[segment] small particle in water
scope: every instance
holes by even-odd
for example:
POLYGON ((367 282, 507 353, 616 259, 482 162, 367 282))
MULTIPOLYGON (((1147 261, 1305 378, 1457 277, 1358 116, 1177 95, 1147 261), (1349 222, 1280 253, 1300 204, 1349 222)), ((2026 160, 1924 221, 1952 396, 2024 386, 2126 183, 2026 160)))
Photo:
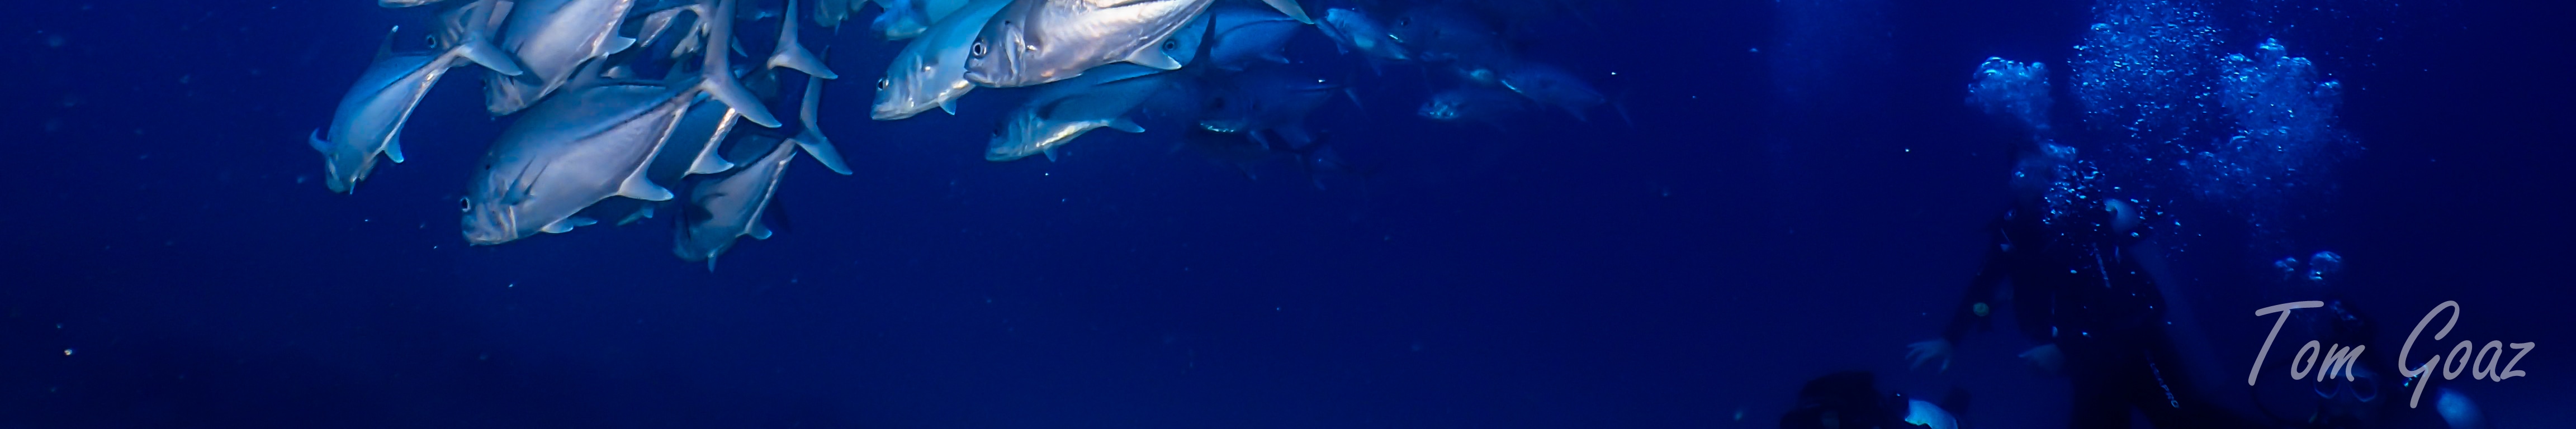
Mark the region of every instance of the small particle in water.
POLYGON ((515 287, 515 283, 511 283, 507 285, 506 284, 505 288, 513 288, 515 287))
POLYGON ((63 354, 68 356, 74 355, 75 349, 68 348, 63 350, 63 354))
POLYGON ((1748 52, 1753 53, 1758 53, 1760 52, 1758 48, 1749 48, 1748 52))
POLYGON ((306 183, 309 179, 309 175, 297 175, 294 179, 295 184, 301 184, 306 183))
POLYGON ((180 77, 179 81, 182 85, 191 83, 194 75, 188 74, 184 74, 180 77))
POLYGON ((59 48, 65 45, 67 41, 61 34, 47 34, 45 38, 46 45, 50 48, 59 48))

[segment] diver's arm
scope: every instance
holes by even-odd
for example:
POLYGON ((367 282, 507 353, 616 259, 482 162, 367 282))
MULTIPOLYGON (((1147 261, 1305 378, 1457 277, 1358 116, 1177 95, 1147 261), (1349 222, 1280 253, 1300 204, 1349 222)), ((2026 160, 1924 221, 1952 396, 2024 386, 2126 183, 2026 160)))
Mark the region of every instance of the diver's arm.
POLYGON ((1997 289, 2009 275, 2008 261, 2012 256, 2000 243, 1986 254, 1986 261, 1976 276, 1972 278, 1960 303, 1955 307, 1952 319, 1943 332, 1942 339, 1954 343, 1961 341, 1972 330, 1991 330, 1992 315, 1997 306, 1990 302, 1996 295, 1997 289))

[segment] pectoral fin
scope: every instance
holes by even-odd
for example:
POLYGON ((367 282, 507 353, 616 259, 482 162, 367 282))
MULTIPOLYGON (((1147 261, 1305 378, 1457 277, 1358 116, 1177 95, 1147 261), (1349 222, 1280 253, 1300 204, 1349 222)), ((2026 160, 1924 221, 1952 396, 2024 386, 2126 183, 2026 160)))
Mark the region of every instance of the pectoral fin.
POLYGON ((1152 46, 1137 50, 1129 55, 1125 60, 1137 64, 1163 70, 1179 69, 1183 66, 1175 59, 1152 46))
POLYGON ((1304 24, 1314 24, 1313 20, 1295 0, 1262 0, 1267 4, 1271 6, 1290 17, 1304 24))
POLYGON ((1129 133, 1141 133, 1146 130, 1131 119, 1123 116, 1112 119, 1105 127, 1129 133))
POLYGON ((399 135, 388 137, 387 145, 384 153, 389 159, 396 163, 403 163, 405 158, 402 151, 399 135))
POLYGON ((668 190, 652 183, 644 177, 643 172, 639 170, 636 174, 631 176, 623 182, 617 195, 625 197, 648 201, 664 201, 672 199, 675 195, 668 190))
POLYGON ((315 150, 322 152, 328 153, 331 149, 333 145, 322 138, 323 129, 315 128, 308 137, 308 145, 315 150))

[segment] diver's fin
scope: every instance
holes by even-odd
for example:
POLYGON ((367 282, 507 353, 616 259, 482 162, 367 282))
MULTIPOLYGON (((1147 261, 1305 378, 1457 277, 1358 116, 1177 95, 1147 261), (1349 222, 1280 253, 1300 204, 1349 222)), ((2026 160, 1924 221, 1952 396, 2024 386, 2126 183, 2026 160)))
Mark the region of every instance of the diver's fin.
POLYGON ((1145 131, 1143 127, 1126 116, 1122 116, 1112 119, 1105 127, 1129 133, 1141 133, 1145 131))
POLYGON ((801 45, 798 36, 799 23, 794 17, 797 6, 796 0, 788 0, 786 9, 782 12, 786 15, 782 22, 782 31, 774 53, 765 64, 769 67, 785 67, 825 79, 837 79, 838 75, 828 69, 825 63, 801 45))
POLYGON ((1130 54, 1125 60, 1137 64, 1162 70, 1173 70, 1183 67, 1177 60, 1157 49, 1150 48, 1139 49, 1130 54))
POLYGON ((1290 17, 1304 24, 1314 24, 1313 20, 1295 0, 1262 0, 1267 4, 1290 17))
POLYGON ((327 153, 331 150, 333 144, 327 141, 322 138, 323 128, 315 128, 308 137, 308 145, 315 150, 327 153))

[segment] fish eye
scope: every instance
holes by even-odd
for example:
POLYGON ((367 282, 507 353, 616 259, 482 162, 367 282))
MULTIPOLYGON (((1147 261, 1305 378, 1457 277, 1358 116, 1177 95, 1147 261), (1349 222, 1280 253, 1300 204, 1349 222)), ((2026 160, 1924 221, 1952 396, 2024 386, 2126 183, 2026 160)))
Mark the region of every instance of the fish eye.
POLYGON ((987 46, 984 40, 979 38, 971 45, 970 55, 974 57, 984 57, 987 53, 987 46))
POLYGON ((460 211, 470 211, 472 207, 470 198, 460 198, 460 211))
POLYGON ((881 78, 877 82, 877 88, 881 90, 890 88, 890 80, 881 78))
POLYGON ((1177 49, 1177 40, 1171 40, 1167 39, 1164 44, 1163 47, 1164 50, 1172 50, 1177 49))

